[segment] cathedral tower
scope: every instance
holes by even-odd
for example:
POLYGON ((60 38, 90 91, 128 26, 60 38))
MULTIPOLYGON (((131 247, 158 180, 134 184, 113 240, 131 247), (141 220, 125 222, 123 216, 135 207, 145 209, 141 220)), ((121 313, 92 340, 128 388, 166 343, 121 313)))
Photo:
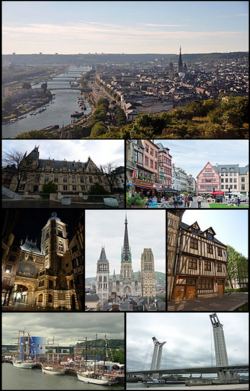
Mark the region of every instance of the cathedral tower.
POLYGON ((101 300, 107 300, 109 296, 109 262, 107 259, 104 246, 103 248, 102 246, 100 257, 97 263, 96 284, 96 292, 98 296, 99 296, 101 300))
POLYGON ((121 265, 120 278, 123 284, 123 293, 126 294, 132 294, 132 290, 131 287, 132 283, 134 280, 134 276, 132 267, 132 263, 131 250, 129 246, 128 234, 128 230, 127 225, 128 225, 127 218, 126 216, 125 221, 124 243, 124 245, 123 243, 121 258, 121 265))
POLYGON ((178 64, 178 73, 184 72, 183 71, 183 64, 181 52, 181 46, 180 49, 178 64))
POLYGON ((68 249, 68 242, 66 228, 66 224, 64 223, 58 218, 56 213, 54 212, 51 216, 42 230, 41 247, 41 252, 45 257, 45 261, 44 265, 46 269, 50 269, 55 276, 62 268, 62 258, 68 249))
POLYGON ((141 268, 142 290, 142 295, 143 297, 156 296, 156 281, 155 276, 154 257, 152 251, 150 248, 146 248, 148 249, 144 249, 144 251, 141 256, 141 268))

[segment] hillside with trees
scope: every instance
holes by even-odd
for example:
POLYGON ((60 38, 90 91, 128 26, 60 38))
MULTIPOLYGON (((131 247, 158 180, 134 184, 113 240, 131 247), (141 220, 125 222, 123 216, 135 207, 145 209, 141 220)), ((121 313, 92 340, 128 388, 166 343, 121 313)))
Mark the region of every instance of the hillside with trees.
POLYGON ((202 101, 194 101, 180 108, 176 108, 168 112, 164 112, 156 115, 143 114, 138 116, 132 123, 124 126, 116 127, 110 127, 105 134, 100 135, 99 138, 129 138, 192 139, 248 139, 249 123, 249 99, 244 97, 225 97, 221 99, 215 100, 210 99, 202 101))

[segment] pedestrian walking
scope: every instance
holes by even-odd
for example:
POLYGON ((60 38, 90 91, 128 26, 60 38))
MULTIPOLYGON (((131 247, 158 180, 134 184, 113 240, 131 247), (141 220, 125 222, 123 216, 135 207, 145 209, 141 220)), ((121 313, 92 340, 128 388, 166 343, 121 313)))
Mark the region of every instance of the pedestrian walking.
POLYGON ((202 196, 199 194, 198 193, 197 200, 198 204, 198 208, 202 208, 201 207, 202 196))
POLYGON ((174 194, 173 198, 174 204, 174 208, 178 207, 177 206, 177 198, 174 194))
POLYGON ((191 208, 193 199, 191 195, 189 193, 188 198, 189 204, 189 208, 191 208))
POLYGON ((187 205, 187 196, 185 194, 184 199, 184 207, 188 206, 187 205))
POLYGON ((239 208, 240 204, 240 198, 241 197, 237 196, 237 205, 239 208))

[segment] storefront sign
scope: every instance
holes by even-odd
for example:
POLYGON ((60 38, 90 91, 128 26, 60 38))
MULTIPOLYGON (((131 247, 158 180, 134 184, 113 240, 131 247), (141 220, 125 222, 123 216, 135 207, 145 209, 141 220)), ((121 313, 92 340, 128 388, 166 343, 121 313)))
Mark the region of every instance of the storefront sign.
POLYGON ((135 179, 134 182, 136 186, 142 186, 153 187, 151 182, 146 181, 138 179, 135 179))

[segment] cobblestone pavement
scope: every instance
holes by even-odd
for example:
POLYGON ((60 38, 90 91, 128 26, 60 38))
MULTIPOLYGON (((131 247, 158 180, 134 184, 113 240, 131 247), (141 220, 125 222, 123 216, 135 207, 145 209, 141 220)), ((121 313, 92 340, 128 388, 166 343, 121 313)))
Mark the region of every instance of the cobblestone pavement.
MULTIPOLYGON (((73 203, 70 205, 62 205, 61 203, 52 201, 36 201, 26 200, 28 201, 22 200, 3 200, 2 203, 2 208, 62 208, 66 209, 71 208, 92 209, 115 209, 107 207, 103 204, 87 204, 81 203, 77 204, 73 203)), ((119 204, 119 208, 124 208, 124 204, 123 202, 119 204)))
POLYGON ((176 300, 172 300, 167 303, 167 311, 209 311, 213 312, 218 311, 232 311, 239 306, 245 304, 248 300, 248 292, 241 292, 237 293, 233 293, 229 295, 227 293, 222 296, 217 297, 205 298, 201 298, 185 300, 178 301, 176 300))
POLYGON ((14 312, 18 311, 22 312, 27 311, 35 311, 46 312, 48 311, 53 312, 57 311, 58 312, 71 312, 69 311, 76 312, 72 310, 57 308, 59 309, 51 308, 46 308, 30 305, 28 305, 20 303, 15 303, 14 305, 2 306, 2 311, 5 312, 14 312))

